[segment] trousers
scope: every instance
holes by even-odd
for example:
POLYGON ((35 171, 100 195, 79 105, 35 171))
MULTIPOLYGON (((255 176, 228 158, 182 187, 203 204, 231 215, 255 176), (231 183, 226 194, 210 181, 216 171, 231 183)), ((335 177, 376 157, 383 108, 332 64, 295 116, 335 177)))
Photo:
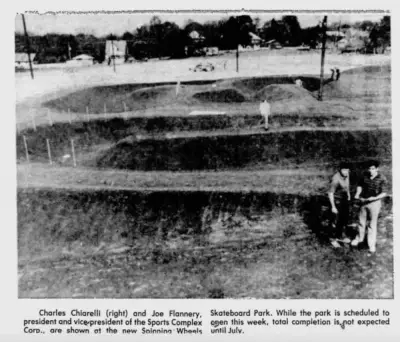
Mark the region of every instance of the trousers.
POLYGON ((332 233, 332 237, 336 239, 341 239, 344 237, 344 233, 349 221, 349 202, 347 199, 343 199, 339 201, 335 201, 336 208, 338 209, 338 214, 334 214, 332 213, 331 223, 332 233))
POLYGON ((359 231, 357 239, 360 242, 364 241, 365 235, 367 230, 367 241, 370 251, 375 252, 376 248, 377 228, 377 222, 381 207, 381 201, 379 200, 361 206, 359 216, 359 231))

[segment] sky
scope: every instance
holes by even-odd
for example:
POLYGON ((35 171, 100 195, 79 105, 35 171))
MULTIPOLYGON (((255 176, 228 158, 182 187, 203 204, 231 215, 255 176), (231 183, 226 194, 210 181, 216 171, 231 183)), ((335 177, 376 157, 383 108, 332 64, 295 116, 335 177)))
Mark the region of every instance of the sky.
MULTIPOLYGON (((203 13, 150 13, 129 13, 107 14, 101 13, 95 14, 91 13, 85 14, 25 14, 27 29, 29 34, 40 35, 48 33, 79 34, 78 33, 92 34, 99 37, 104 36, 111 33, 121 35, 126 31, 133 32, 138 27, 149 22, 152 16, 158 15, 162 21, 172 21, 182 27, 188 19, 202 23, 212 20, 217 20, 239 14, 230 12, 214 13, 209 12, 203 13)), ((378 21, 383 17, 384 13, 355 13, 351 14, 347 13, 340 13, 328 14, 328 23, 339 21, 348 23, 365 20, 378 21)), ((318 15, 313 12, 312 14, 294 13, 298 18, 301 27, 314 26, 320 21, 325 13, 318 15)), ((273 18, 279 19, 284 13, 280 12, 274 13, 256 12, 258 13, 249 13, 253 18, 259 17, 262 23, 273 18)), ((15 24, 15 28, 16 32, 23 33, 23 27, 21 15, 16 15, 15 24)))

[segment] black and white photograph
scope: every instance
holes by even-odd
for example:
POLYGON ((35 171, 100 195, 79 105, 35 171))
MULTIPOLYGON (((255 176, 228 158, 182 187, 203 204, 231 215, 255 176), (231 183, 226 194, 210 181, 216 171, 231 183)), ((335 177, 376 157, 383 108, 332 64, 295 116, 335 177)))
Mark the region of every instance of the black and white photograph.
POLYGON ((15 78, 17 254, 18 299, 320 299, 394 299, 392 155, 391 14, 386 11, 227 11, 161 11, 16 13, 15 18, 15 78))

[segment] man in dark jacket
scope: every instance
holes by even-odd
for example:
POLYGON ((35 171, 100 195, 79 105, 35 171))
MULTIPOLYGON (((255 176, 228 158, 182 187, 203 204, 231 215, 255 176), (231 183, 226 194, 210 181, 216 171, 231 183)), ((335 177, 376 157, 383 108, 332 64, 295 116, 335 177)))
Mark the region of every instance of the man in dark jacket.
POLYGON ((370 161, 368 164, 368 171, 366 175, 364 175, 358 184, 356 193, 354 198, 360 201, 361 206, 359 216, 359 229, 358 236, 352 241, 351 245, 355 247, 360 243, 364 241, 366 230, 367 227, 367 241, 369 249, 369 255, 373 255, 376 251, 377 223, 381 207, 381 201, 386 195, 386 186, 387 180, 383 175, 379 173, 379 161, 370 161))

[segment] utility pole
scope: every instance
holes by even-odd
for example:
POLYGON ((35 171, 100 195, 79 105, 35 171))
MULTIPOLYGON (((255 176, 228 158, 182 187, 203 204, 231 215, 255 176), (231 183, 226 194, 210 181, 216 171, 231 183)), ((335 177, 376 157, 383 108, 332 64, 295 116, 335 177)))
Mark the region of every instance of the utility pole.
MULTIPOLYGON (((338 38, 342 36, 339 36, 341 32, 341 21, 339 21, 338 32, 338 38)), ((336 43, 336 48, 338 48, 338 39, 336 43)))
POLYGON ((30 44, 28 34, 27 32, 25 18, 23 13, 22 16, 22 17, 24 29, 26 43, 26 47, 27 51, 29 64, 30 68, 31 78, 34 79, 34 76, 33 71, 31 58, 30 53, 30 44))
POLYGON ((321 62, 320 81, 320 87, 318 95, 318 100, 322 102, 323 96, 323 91, 324 71, 325 54, 326 36, 327 16, 324 16, 324 18, 322 24, 322 38, 321 57, 321 62))
POLYGON ((113 63, 113 67, 115 73, 116 72, 115 59, 114 44, 114 40, 111 40, 112 48, 113 63))
POLYGON ((69 42, 68 43, 68 57, 70 61, 72 59, 71 52, 72 49, 69 42))
POLYGON ((236 59, 236 71, 239 72, 239 43, 237 44, 236 59))

